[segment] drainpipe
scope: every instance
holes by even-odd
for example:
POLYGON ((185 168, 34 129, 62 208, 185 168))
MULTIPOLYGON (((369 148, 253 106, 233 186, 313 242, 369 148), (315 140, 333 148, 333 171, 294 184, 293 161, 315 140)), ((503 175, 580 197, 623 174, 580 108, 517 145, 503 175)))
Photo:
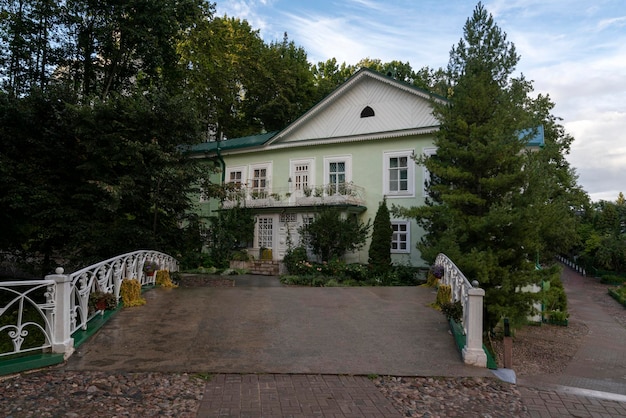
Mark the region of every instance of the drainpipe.
POLYGON ((221 140, 217 140, 217 157, 220 163, 222 169, 221 176, 221 184, 224 185, 225 183, 225 173, 226 165, 224 160, 222 156, 221 157, 220 146, 221 140))

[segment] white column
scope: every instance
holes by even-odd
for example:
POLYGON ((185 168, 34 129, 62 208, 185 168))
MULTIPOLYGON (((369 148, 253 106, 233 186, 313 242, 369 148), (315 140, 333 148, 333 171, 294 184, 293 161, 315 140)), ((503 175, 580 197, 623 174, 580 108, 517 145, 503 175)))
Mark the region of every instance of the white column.
POLYGON ((52 351, 55 353, 64 353, 66 359, 74 352, 74 341, 71 337, 70 326, 71 296, 71 277, 63 274, 63 268, 56 268, 56 275, 49 275, 45 277, 56 282, 55 301, 55 312, 52 337, 52 351))
POLYGON ((482 367, 487 367, 487 356, 483 349, 482 333, 483 325, 483 299, 486 292, 480 288, 474 287, 468 290, 468 304, 467 309, 469 310, 467 327, 466 344, 462 351, 463 360, 467 364, 482 367))

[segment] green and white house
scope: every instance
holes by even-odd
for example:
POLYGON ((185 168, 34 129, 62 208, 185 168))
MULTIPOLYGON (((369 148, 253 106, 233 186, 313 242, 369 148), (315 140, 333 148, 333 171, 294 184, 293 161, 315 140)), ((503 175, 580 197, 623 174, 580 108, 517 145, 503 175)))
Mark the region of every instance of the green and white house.
MULTIPOLYGON (((207 218, 219 210, 226 210, 238 204, 254 209, 255 217, 255 236, 248 253, 258 258, 262 249, 270 249, 272 260, 282 260, 290 244, 296 247, 299 243, 298 228, 313 218, 321 205, 336 206, 346 216, 357 216, 364 222, 375 217, 379 204, 386 197, 388 205, 408 207, 424 205, 426 194, 425 183, 429 175, 426 169, 414 163, 413 156, 434 154, 436 150, 433 144, 438 122, 432 113, 431 100, 444 100, 418 88, 368 69, 363 68, 307 112, 282 130, 246 137, 202 143, 190 148, 190 157, 206 159, 221 168, 212 181, 236 183, 241 187, 223 202, 212 200, 199 202, 200 216, 207 218)), ((421 266, 425 264, 416 246, 424 232, 413 219, 392 219, 393 237, 390 250, 394 264, 421 266)), ((544 129, 540 125, 528 142, 528 149, 535 150, 544 146, 544 129)), ((369 242, 362 250, 345 256, 345 262, 368 263, 369 242)), ((521 136, 530 134, 522 131, 521 136)))
MULTIPOLYGON (((222 203, 215 201, 199 202, 200 216, 209 217, 216 209, 227 209, 239 204, 253 209, 256 218, 254 240, 248 254, 258 255, 261 248, 271 249, 272 258, 279 261, 283 258, 290 242, 296 246, 299 242, 298 228, 312 219, 320 205, 331 205, 341 209, 345 216, 356 216, 365 222, 374 218, 380 202, 386 197, 388 205, 410 207, 424 204, 426 171, 412 160, 415 155, 434 153, 433 141, 437 126, 430 103, 432 94, 368 69, 361 69, 332 93, 283 130, 253 136, 195 145, 190 151, 192 157, 222 161, 222 172, 216 178, 240 184, 242 188, 222 203)), ((420 266, 424 264, 416 245, 423 232, 414 220, 392 219, 394 233, 391 249, 393 263, 420 266)), ((346 255, 345 262, 367 263, 369 244, 362 251, 346 255)))

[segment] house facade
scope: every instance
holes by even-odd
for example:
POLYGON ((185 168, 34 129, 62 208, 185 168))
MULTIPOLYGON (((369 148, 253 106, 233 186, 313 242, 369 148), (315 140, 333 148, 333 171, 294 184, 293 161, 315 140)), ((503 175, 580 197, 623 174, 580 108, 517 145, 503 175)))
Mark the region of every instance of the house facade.
MULTIPOLYGON (((275 260, 281 260, 290 246, 300 245, 299 228, 312 220, 322 205, 338 207, 344 216, 355 216, 364 222, 375 217, 379 205, 386 197, 388 206, 417 207, 425 203, 425 182, 429 173, 412 159, 416 156, 435 153, 433 142, 438 123, 432 114, 431 95, 424 91, 367 69, 361 69, 331 94, 283 130, 260 135, 195 145, 189 152, 193 158, 219 159, 222 172, 216 175, 225 182, 236 183, 240 187, 223 202, 209 201, 199 203, 200 216, 213 216, 215 210, 226 210, 238 204, 251 208, 255 217, 255 237, 248 254, 259 256, 263 248, 275 260)), ((393 263, 416 266, 425 265, 416 246, 423 233, 413 219, 392 219, 393 238, 390 250, 393 263)), ((369 241, 363 250, 345 255, 345 262, 367 263, 369 241)))

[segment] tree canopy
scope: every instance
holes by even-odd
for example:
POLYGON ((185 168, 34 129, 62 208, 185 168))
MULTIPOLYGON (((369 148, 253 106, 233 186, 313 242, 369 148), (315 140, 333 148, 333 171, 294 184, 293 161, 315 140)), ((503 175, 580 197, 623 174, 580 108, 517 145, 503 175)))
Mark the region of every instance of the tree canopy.
POLYGON ((519 58, 514 47, 480 2, 465 25, 463 38, 451 49, 449 63, 445 75, 447 101, 433 100, 434 113, 441 125, 435 140, 437 154, 416 159, 428 169, 431 177, 427 187, 429 195, 426 206, 395 211, 414 218, 427 232, 419 246, 424 257, 432 262, 440 251, 449 256, 471 280, 477 279, 486 291, 486 320, 492 327, 503 315, 521 321, 529 313, 534 294, 519 291, 527 286, 540 283, 541 277, 535 270, 538 256, 548 260, 554 253, 570 248, 575 242, 575 209, 581 207, 586 197, 576 184, 575 177, 564 157, 572 140, 549 112, 553 106, 548 97, 531 98, 532 84, 522 76, 513 77, 519 58), (527 149, 527 143, 536 133, 539 126, 545 127, 545 148, 533 151, 527 149))
MULTIPOLYGON (((456 260, 465 255, 467 261, 458 263, 491 289, 490 296, 535 280, 530 270, 536 258, 566 251, 576 242, 574 211, 584 205, 586 196, 576 184, 575 176, 564 157, 572 140, 550 113, 553 105, 549 97, 530 98, 531 82, 511 76, 520 57, 480 3, 465 26, 463 39, 452 49, 448 69, 414 68, 407 62, 365 58, 356 64, 338 63, 334 57, 316 64, 309 64, 306 51, 287 36, 267 43, 247 21, 228 16, 214 17, 214 5, 201 0, 63 1, 11 0, 0 2, 0 217, 7 231, 0 238, 0 250, 24 257, 41 256, 47 272, 55 262, 88 262, 142 246, 179 253, 183 248, 200 248, 198 220, 193 218, 191 194, 208 170, 183 157, 179 145, 215 139, 227 139, 283 128, 344 82, 360 68, 366 67, 448 98, 432 103, 442 126, 436 140, 438 155, 418 160, 432 172, 428 205, 404 214, 416 217, 428 233, 420 248, 429 261, 441 250, 456 260), (539 124, 544 127, 546 146, 538 152, 525 152, 525 142, 539 124)), ((202 189, 220 195, 219 186, 207 184, 202 189)), ((336 251, 320 247, 320 256, 328 258, 336 251)), ((508 312, 504 306, 491 312, 508 312)))

